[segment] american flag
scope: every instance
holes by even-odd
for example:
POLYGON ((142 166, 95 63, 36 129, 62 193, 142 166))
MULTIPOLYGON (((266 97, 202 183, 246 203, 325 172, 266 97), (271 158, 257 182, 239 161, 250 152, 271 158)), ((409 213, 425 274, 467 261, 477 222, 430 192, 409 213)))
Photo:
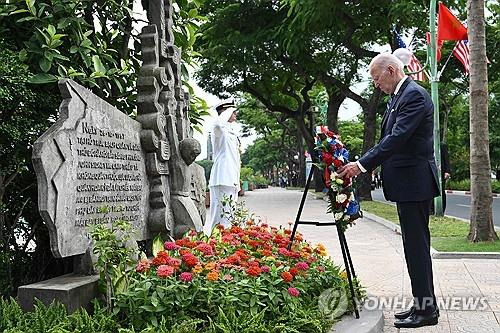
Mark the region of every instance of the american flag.
MULTIPOLYGON (((407 66, 408 70, 411 72, 416 72, 418 73, 414 74, 411 75, 412 79, 420 81, 425 81, 426 79, 426 75, 424 70, 422 70, 423 67, 419 61, 411 51, 412 55, 410 61, 410 62, 407 66)), ((398 48, 406 48, 406 45, 397 31, 394 29, 395 36, 395 40, 398 48)))
POLYGON ((452 52, 455 57, 462 63, 467 74, 468 72, 469 74, 470 66, 470 58, 468 42, 467 40, 462 40, 458 42, 457 43, 452 52))

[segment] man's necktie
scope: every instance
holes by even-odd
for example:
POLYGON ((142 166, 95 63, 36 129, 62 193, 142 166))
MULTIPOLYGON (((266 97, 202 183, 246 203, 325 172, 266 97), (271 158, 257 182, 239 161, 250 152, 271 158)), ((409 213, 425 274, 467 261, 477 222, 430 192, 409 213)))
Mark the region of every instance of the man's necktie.
POLYGON ((388 113, 391 106, 392 101, 393 97, 392 95, 389 95, 389 97, 386 107, 386 114, 388 113))

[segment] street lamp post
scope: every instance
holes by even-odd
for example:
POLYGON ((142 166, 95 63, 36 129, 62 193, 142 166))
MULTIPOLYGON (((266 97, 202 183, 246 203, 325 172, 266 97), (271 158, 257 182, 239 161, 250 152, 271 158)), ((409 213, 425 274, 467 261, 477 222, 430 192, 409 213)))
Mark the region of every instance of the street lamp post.
POLYGON ((431 95, 432 101, 434 105, 434 148, 435 156, 438 172, 438 180, 439 196, 434 199, 434 212, 436 216, 443 216, 442 193, 441 186, 442 188, 441 173, 441 153, 439 121, 439 95, 438 91, 439 75, 437 69, 437 51, 436 28, 436 0, 431 0, 430 3, 430 50, 428 47, 428 56, 430 59, 430 73, 431 95))

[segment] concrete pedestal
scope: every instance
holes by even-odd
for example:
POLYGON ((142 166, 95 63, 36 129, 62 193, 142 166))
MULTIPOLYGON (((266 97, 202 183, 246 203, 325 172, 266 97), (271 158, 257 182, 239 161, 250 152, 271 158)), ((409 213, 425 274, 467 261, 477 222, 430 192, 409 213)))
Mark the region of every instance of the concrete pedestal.
POLYGON ((28 285, 21 286, 18 290, 18 301, 23 310, 30 311, 34 309, 35 298, 39 299, 45 304, 49 304, 55 300, 65 305, 69 314, 82 307, 91 311, 91 301, 98 296, 98 283, 99 275, 81 276, 69 274, 28 285))

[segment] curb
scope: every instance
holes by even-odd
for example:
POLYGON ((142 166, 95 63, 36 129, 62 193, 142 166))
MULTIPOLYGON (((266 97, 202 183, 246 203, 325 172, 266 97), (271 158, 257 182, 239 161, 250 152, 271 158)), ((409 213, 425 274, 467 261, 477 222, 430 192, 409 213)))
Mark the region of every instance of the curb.
MULTIPOLYGON (((500 259, 500 252, 441 252, 431 247, 430 249, 431 257, 435 259, 500 259)), ((400 226, 395 224, 388 220, 382 218, 373 214, 368 213, 364 212, 363 215, 364 217, 377 223, 401 235, 401 230, 400 226)))
MULTIPOLYGON (((454 194, 467 195, 471 195, 471 192, 469 191, 452 190, 446 190, 446 193, 454 194)), ((492 193, 492 197, 500 197, 500 194, 496 193, 492 193)))
POLYGON ((330 333, 346 333, 344 332, 353 333, 379 333, 383 332, 384 322, 384 318, 383 311, 378 309, 373 310, 362 307, 360 310, 360 318, 356 319, 353 315, 347 315, 342 317, 341 321, 337 322, 329 332, 330 333))

